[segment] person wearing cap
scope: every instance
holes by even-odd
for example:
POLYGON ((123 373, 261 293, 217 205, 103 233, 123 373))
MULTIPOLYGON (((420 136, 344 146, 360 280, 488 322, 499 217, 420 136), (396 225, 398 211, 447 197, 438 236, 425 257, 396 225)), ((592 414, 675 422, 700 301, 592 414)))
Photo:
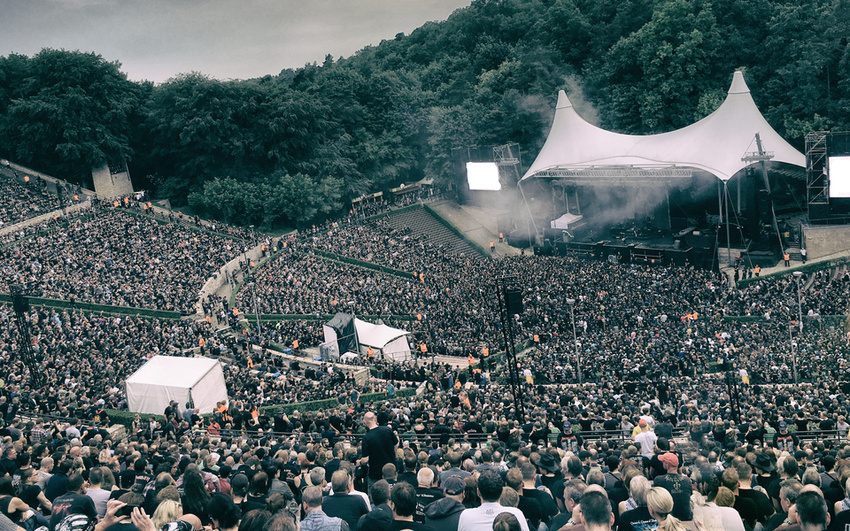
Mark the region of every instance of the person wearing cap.
POLYGON ((691 480, 686 476, 678 473, 679 463, 678 457, 674 454, 670 452, 662 453, 658 458, 664 466, 666 473, 657 477, 653 481, 653 486, 662 487, 670 493, 674 501, 674 506, 671 514, 680 520, 687 522, 693 520, 692 511, 690 505, 690 498, 693 490, 691 480))
POLYGON ((786 451, 792 454, 796 451, 799 444, 799 440, 795 434, 788 431, 788 424, 784 421, 780 421, 778 425, 778 431, 774 436, 773 443, 773 447, 778 449, 781 451, 786 451))
POLYGON ((657 437, 655 433, 650 430, 648 423, 644 418, 641 418, 638 423, 638 427, 640 428, 641 432, 634 437, 634 441, 641 445, 641 455, 646 461, 652 458, 655 445, 657 441, 657 437))
POLYGON ((462 503, 464 498, 465 488, 465 481, 458 476, 450 476, 444 484, 443 489, 444 497, 433 502, 425 507, 425 524, 442 531, 457 531, 458 527, 458 522, 460 515, 465 509, 462 503))
POLYGON ((561 447, 565 450, 573 452, 574 454, 578 454, 583 444, 583 440, 580 435, 573 433, 571 422, 564 421, 563 426, 563 432, 561 436, 561 447))

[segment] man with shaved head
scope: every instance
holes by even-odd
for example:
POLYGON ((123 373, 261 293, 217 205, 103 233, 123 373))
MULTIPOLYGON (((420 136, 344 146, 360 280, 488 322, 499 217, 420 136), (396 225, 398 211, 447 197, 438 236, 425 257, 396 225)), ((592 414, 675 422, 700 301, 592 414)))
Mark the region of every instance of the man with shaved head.
POLYGON ((398 441, 394 433, 385 425, 379 425, 379 420, 375 413, 370 411, 364 415, 364 423, 368 431, 362 439, 362 457, 359 462, 360 465, 368 465, 368 482, 369 488, 377 481, 382 480, 382 469, 385 464, 395 462, 395 451, 398 441))

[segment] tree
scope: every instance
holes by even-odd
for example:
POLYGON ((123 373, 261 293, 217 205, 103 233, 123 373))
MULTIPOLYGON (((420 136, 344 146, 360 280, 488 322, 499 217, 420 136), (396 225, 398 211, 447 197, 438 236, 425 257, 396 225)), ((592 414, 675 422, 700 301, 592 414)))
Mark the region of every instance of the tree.
MULTIPOLYGON (((616 129, 632 133, 654 133, 679 128, 691 123, 701 94, 716 83, 720 75, 715 68, 715 58, 719 55, 723 45, 711 5, 700 0, 665 0, 657 5, 650 21, 635 33, 622 39, 611 48, 594 82, 604 103, 608 108, 606 124, 616 129)), ((730 72, 724 72, 723 79, 728 80, 730 72)))
POLYGON ((139 109, 141 86, 127 80, 118 63, 105 61, 99 54, 45 49, 28 60, 21 56, 9 56, 0 63, 0 79, 4 80, 0 106, 6 110, 0 116, 0 137, 9 158, 63 178, 82 183, 89 180, 92 167, 108 162, 132 159, 131 138, 131 119, 139 109))

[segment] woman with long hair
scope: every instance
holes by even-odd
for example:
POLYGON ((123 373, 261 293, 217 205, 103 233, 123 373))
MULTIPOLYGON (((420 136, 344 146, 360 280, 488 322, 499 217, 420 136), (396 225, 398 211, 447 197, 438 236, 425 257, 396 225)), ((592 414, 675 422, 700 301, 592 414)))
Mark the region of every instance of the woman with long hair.
POLYGON ((22 471, 20 483, 20 492, 18 495, 22 501, 32 508, 40 508, 44 514, 50 515, 52 508, 52 504, 46 497, 38 483, 39 476, 37 470, 33 468, 29 468, 22 471))
POLYGON ((662 531, 686 531, 692 529, 696 529, 686 525, 681 521, 671 515, 674 503, 671 494, 665 489, 661 487, 651 487, 646 495, 647 507, 651 515, 658 523, 658 529, 662 531))
POLYGON ((186 468, 183 478, 182 486, 183 492, 181 499, 184 513, 189 514, 193 514, 198 517, 205 526, 210 523, 207 507, 210 497, 203 479, 197 465, 191 465, 186 468))

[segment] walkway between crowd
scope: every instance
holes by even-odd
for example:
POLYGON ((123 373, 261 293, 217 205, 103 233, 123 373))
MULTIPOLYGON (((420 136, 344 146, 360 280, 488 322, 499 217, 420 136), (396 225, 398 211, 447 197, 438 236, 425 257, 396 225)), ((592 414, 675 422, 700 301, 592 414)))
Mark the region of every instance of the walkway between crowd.
POLYGON ((27 219, 18 223, 0 228, 0 236, 19 231, 27 227, 37 225, 43 222, 54 218, 55 217, 87 210, 91 209, 91 200, 87 200, 82 202, 73 204, 66 206, 63 213, 63 209, 59 209, 27 219))
MULTIPOLYGON (((782 259, 774 266, 766 267, 762 267, 760 271, 760 278, 768 277, 772 275, 781 274, 790 274, 804 266, 803 262, 796 260, 791 260, 791 265, 786 267, 782 259)), ((813 259, 809 259, 805 262, 805 266, 817 264, 825 264, 829 262, 845 262, 850 263, 850 250, 846 250, 813 259)), ((729 277, 730 281, 729 286, 734 286, 734 266, 724 266, 721 267, 721 271, 729 277)), ((721 264, 725 263, 724 260, 721 264)))

